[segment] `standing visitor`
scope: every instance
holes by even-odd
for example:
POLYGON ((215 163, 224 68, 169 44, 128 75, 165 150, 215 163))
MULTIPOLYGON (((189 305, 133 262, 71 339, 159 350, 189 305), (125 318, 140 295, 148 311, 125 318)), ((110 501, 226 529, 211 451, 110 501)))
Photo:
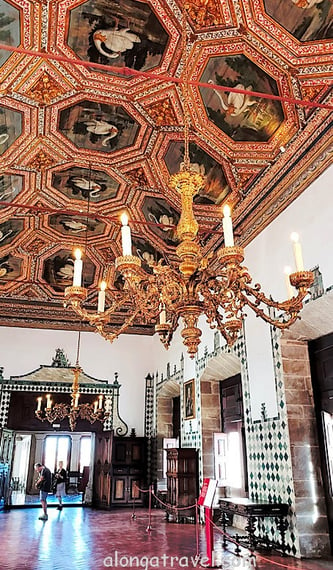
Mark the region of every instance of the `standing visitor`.
POLYGON ((40 493, 40 499, 43 511, 43 514, 38 518, 45 521, 48 519, 47 510, 47 495, 51 490, 52 482, 52 478, 51 471, 46 467, 40 463, 35 463, 35 469, 38 474, 38 478, 36 482, 36 486, 40 493))

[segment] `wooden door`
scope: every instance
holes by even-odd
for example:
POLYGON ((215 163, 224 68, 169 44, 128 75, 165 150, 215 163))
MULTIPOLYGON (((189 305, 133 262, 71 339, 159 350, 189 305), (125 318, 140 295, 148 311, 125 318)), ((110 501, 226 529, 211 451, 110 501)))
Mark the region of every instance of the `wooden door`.
POLYGON ((5 507, 9 506, 11 501, 10 492, 11 469, 12 469, 13 454, 15 437, 15 431, 4 428, 1 433, 0 444, 0 462, 2 467, 0 475, 0 501, 5 507))
POLYGON ((331 334, 315 340, 309 343, 309 349, 312 379, 318 430, 319 444, 321 459, 321 470, 326 501, 332 553, 333 551, 333 336, 333 335, 331 334))
POLYGON ((94 471, 93 497, 92 502, 95 507, 100 508, 110 508, 111 504, 111 487, 112 465, 112 452, 113 432, 109 431, 96 433, 95 444, 94 471))

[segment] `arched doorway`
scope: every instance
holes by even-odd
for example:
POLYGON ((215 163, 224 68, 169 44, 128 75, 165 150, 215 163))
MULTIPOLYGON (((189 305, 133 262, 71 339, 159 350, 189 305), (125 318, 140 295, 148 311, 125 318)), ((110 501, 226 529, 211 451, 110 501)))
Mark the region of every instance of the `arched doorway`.
POLYGON ((233 354, 224 353, 210 359, 200 379, 202 417, 202 469, 203 477, 218 479, 218 495, 236 496, 245 496, 247 492, 247 467, 241 374, 241 367, 239 359, 233 354))

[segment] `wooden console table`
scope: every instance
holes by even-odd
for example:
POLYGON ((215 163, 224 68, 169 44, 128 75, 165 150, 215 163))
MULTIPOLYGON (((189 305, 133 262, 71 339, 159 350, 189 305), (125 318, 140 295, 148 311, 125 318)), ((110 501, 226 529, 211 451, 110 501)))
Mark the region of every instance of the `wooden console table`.
POLYGON ((252 552, 259 546, 280 551, 285 555, 287 548, 285 541, 285 534, 288 527, 288 523, 286 518, 289 510, 289 505, 286 503, 273 503, 256 501, 245 498, 225 498, 219 500, 219 505, 221 513, 221 522, 223 530, 223 547, 226 548, 228 539, 236 543, 235 553, 239 555, 240 551, 239 545, 244 546, 252 552), (280 542, 269 539, 267 535, 263 537, 256 535, 257 525, 258 519, 262 519, 268 517, 275 518, 280 537, 280 542), (247 520, 247 526, 244 528, 247 532, 247 536, 240 536, 238 533, 232 536, 226 532, 226 527, 229 523, 228 515, 236 515, 244 516, 247 520))

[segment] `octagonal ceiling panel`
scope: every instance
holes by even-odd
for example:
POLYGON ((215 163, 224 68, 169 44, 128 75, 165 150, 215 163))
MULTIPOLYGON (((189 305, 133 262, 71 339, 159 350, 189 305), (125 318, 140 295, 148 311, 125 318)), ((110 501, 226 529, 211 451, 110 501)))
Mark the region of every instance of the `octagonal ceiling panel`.
POLYGON ((10 218, 4 222, 0 223, 0 247, 6 246, 12 243, 20 232, 22 231, 24 226, 24 222, 22 219, 14 218, 10 218))
MULTIPOLYGON (((20 11, 9 2, 4 0, 0 0, 0 43, 3 43, 17 47, 20 43, 21 35, 21 30, 20 11)), ((0 50, 0 67, 4 64, 11 55, 10 51, 0 50)))
POLYGON ((89 0, 70 10, 70 15, 67 40, 68 45, 79 58, 93 62, 119 67, 125 66, 137 70, 148 70, 159 65, 168 44, 168 34, 149 3, 132 0, 120 3, 113 0, 89 0))
POLYGON ((139 125, 127 112, 121 105, 111 105, 85 100, 61 111, 59 115, 59 132, 81 149, 92 150, 105 153, 115 150, 119 150, 134 144, 139 127, 139 125))
POLYGON ((3 282, 15 280, 20 276, 21 272, 22 263, 22 259, 19 258, 10 254, 0 257, 0 278, 5 281, 3 282))
MULTIPOLYGON (((189 146, 189 153, 192 168, 205 177, 205 184, 203 188, 200 188, 199 193, 194 198, 194 203, 199 205, 212 204, 218 205, 222 203, 230 193, 230 187, 228 183, 221 164, 213 158, 199 146, 195 143, 191 142, 189 146)), ((170 175, 179 171, 183 164, 184 152, 184 142, 173 141, 169 145, 169 147, 165 155, 165 162, 170 175)))
POLYGON ((267 13, 271 17, 298 40, 302 42, 333 39, 332 10, 332 4, 331 0, 286 0, 282 3, 275 0, 264 0, 264 6, 267 13))
POLYGON ((22 117, 21 113, 12 109, 2 106, 0 106, 0 154, 3 154, 17 139, 22 133, 22 117))
POLYGON ((167 246, 175 247, 179 242, 176 231, 176 227, 180 218, 179 212, 172 207, 166 200, 148 196, 145 199, 141 209, 146 221, 149 225, 149 230, 160 240, 167 246))
POLYGON ((9 203, 12 202, 21 191, 22 190, 23 180, 22 176, 13 174, 4 174, 0 176, 0 204, 1 201, 9 203))
POLYGON ((216 127, 236 142, 267 142, 281 125, 284 118, 281 102, 251 95, 251 91, 263 93, 267 95, 278 95, 277 83, 270 76, 243 54, 233 56, 217 57, 210 58, 201 77, 201 82, 225 88, 223 90, 200 88, 207 115, 216 127), (228 88, 235 88, 238 92, 228 91, 228 88))
POLYGON ((152 273, 152 268, 148 266, 151 263, 156 263, 163 258, 162 252, 157 249, 153 244, 146 239, 138 237, 134 235, 132 242, 132 253, 138 256, 141 260, 143 269, 148 273, 152 273))
MULTIPOLYGON (((66 287, 72 285, 74 270, 74 257, 73 252, 65 249, 61 249, 46 258, 43 262, 42 276, 46 283, 57 293, 63 293, 66 287)), ((88 287, 93 283, 96 269, 95 265, 85 256, 84 263, 84 267, 82 275, 82 282, 88 287)))
POLYGON ((61 192, 69 199, 74 198, 80 200, 89 200, 94 203, 98 203, 102 201, 111 199, 115 197, 119 188, 119 183, 104 171, 74 166, 53 173, 51 182, 52 186, 61 192))
POLYGON ((50 216, 49 221, 49 227, 54 230, 65 236, 79 236, 85 239, 102 235, 105 231, 105 223, 90 217, 86 219, 82 216, 78 216, 66 214, 55 214, 50 216))

